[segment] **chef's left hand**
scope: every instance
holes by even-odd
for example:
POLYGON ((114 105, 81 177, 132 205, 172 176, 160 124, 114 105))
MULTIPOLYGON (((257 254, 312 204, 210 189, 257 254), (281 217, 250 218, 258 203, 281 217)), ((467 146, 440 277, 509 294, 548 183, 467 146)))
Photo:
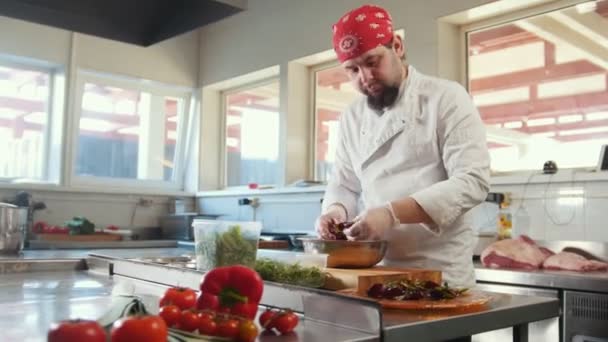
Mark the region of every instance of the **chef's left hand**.
POLYGON ((353 220, 354 223, 349 229, 343 230, 348 240, 378 240, 385 239, 388 232, 391 229, 398 223, 390 207, 390 203, 385 206, 369 209, 364 211, 353 220))

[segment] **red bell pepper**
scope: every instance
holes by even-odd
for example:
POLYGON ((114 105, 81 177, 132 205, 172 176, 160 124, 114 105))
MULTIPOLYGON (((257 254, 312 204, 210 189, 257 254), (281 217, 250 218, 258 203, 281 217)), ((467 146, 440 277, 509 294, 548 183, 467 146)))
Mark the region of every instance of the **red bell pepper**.
POLYGON ((201 294, 198 299, 197 306, 200 309, 206 309, 221 312, 225 312, 251 319, 255 318, 257 310, 263 291, 263 281, 257 272, 250 268, 241 265, 217 267, 206 274, 200 286, 201 294))

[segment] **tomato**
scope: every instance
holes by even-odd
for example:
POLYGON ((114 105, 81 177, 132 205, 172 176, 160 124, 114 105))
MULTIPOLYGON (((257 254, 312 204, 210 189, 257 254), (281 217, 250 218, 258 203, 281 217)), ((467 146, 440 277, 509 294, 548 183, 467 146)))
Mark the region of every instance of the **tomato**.
POLYGON ((200 321, 200 317, 198 312, 194 310, 183 310, 181 314, 179 321, 179 329, 191 332, 198 329, 200 321))
POLYGON ((231 307, 230 312, 231 314, 239 316, 250 319, 254 319, 257 313, 258 309, 258 304, 256 303, 236 303, 231 307))
POLYGON ((168 327, 172 327, 179 323, 180 318, 181 314, 181 311, 179 307, 175 305, 168 305, 160 308, 159 316, 161 316, 165 322, 168 327))
POLYGON ((79 341, 102 342, 106 342, 106 333, 100 325, 96 321, 82 320, 70 320, 52 324, 47 336, 47 342, 75 342, 79 341))
POLYGON ((226 337, 233 338, 239 335, 239 321, 234 319, 226 319, 218 322, 217 325, 216 335, 222 337, 226 337))
POLYGON ((240 323, 239 330, 238 340, 242 342, 252 342, 256 339, 258 334, 258 330, 256 326, 253 321, 249 320, 244 320, 240 323))
POLYGON ((114 322, 111 332, 111 342, 166 342, 168 337, 168 329, 163 319, 159 316, 129 316, 114 322))
POLYGON ((209 310, 216 311, 219 307, 219 300, 218 296, 213 295, 206 293, 201 293, 198 298, 196 303, 196 307, 200 310, 204 310, 208 309, 209 310))
POLYGON ((182 310, 186 310, 195 307, 197 299, 196 292, 192 289, 180 287, 173 287, 166 290, 160 301, 160 307, 173 304, 178 306, 182 310))
POLYGON ((268 330, 272 329, 274 324, 273 320, 277 313, 269 309, 268 309, 262 313, 259 317, 259 322, 261 326, 262 327, 268 330))
POLYGON ((290 311, 279 314, 275 319, 273 323, 275 328, 282 334, 286 334, 294 330, 299 320, 297 315, 290 311))
POLYGON ((207 335, 211 335, 211 336, 215 334, 217 329, 217 324, 214 319, 212 315, 208 314, 204 314, 200 316, 199 317, 199 323, 198 330, 200 334, 207 335))

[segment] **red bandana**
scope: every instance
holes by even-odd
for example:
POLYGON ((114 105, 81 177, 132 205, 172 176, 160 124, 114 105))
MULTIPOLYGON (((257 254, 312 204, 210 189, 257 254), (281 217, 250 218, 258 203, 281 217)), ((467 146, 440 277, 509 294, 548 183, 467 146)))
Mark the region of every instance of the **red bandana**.
POLYGON ((338 58, 341 63, 345 61, 356 57, 378 46, 384 45, 390 42, 393 37, 392 21, 389 13, 384 9, 374 5, 364 5, 345 14, 337 23, 333 25, 333 46, 338 58))

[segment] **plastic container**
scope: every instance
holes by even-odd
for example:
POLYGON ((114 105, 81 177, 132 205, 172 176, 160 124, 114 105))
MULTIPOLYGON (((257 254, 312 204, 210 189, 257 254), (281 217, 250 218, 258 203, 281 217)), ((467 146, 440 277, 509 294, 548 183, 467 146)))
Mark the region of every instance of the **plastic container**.
POLYGON ((261 222, 231 221, 203 220, 194 220, 192 224, 195 242, 195 254, 197 270, 208 271, 216 267, 235 265, 239 264, 254 268, 257 255, 258 243, 262 228, 261 222))
POLYGON ((293 264, 298 263, 303 266, 313 266, 321 268, 325 268, 327 265, 327 260, 328 254, 320 254, 302 253, 296 252, 280 251, 267 249, 259 250, 257 254, 258 258, 266 258, 285 263, 289 264, 293 264))

